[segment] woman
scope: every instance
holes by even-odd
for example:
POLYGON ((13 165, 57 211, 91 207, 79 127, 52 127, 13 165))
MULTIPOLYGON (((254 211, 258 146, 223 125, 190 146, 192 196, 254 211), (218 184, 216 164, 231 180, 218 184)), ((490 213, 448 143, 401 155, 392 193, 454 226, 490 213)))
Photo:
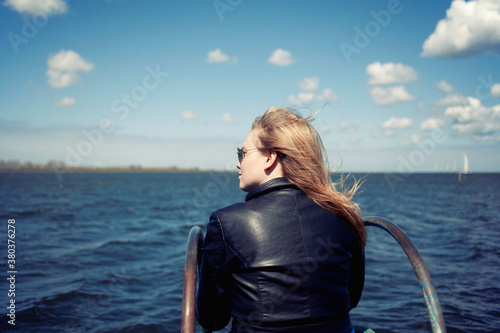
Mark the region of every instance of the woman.
POLYGON ((232 332, 332 332, 347 333, 354 332, 348 312, 356 306, 361 296, 364 282, 364 250, 366 231, 357 205, 351 199, 358 185, 350 191, 344 191, 341 184, 331 184, 325 150, 317 133, 307 120, 284 108, 273 107, 255 121, 241 149, 238 148, 240 188, 248 193, 244 203, 238 203, 214 212, 207 226, 197 298, 197 320, 207 330, 219 330, 224 328, 232 317, 232 332))

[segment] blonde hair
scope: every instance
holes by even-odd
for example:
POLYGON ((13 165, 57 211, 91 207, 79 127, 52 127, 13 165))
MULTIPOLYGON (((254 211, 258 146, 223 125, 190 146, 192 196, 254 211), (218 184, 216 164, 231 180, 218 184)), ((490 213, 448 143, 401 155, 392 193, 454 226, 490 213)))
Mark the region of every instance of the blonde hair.
POLYGON ((252 129, 256 129, 263 149, 277 152, 286 178, 298 187, 309 197, 322 207, 341 216, 358 236, 364 246, 366 242, 366 231, 359 207, 352 199, 359 186, 359 182, 355 181, 353 186, 348 189, 344 177, 338 182, 332 182, 326 152, 319 135, 308 120, 312 117, 304 118, 288 109, 280 107, 272 107, 261 117, 256 118, 252 125, 252 129))

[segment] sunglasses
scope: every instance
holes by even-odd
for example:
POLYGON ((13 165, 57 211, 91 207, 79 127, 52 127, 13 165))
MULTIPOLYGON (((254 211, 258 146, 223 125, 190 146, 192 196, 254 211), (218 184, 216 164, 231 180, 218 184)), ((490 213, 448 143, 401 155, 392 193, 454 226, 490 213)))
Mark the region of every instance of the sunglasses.
POLYGON ((239 162, 241 162, 244 158, 247 153, 251 151, 261 149, 259 148, 253 148, 246 150, 248 151, 244 151, 240 148, 237 148, 237 154, 239 162))

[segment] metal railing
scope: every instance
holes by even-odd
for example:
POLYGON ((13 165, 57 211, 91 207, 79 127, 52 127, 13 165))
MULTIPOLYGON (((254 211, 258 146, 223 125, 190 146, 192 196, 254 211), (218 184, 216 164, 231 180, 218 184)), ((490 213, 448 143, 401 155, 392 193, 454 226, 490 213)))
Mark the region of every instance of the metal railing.
MULTIPOLYGON (((414 269, 421 287, 428 311, 433 333, 446 333, 446 328, 443 315, 436 291, 431 279, 429 272, 423 260, 415 246, 402 230, 393 223, 385 219, 377 217, 369 217, 364 220, 366 226, 376 226, 386 231, 393 236, 405 252, 414 269)), ((181 333, 195 333, 195 313, 196 291, 196 285, 198 274, 198 267, 201 260, 201 249, 203 245, 203 235, 200 227, 195 226, 190 229, 188 237, 185 262, 182 315, 181 328, 181 333)), ((204 330, 205 333, 209 332, 204 330)))
POLYGON ((421 287, 428 311, 433 333, 446 333, 446 328, 443 315, 436 291, 427 268, 422 258, 417 249, 405 233, 395 224, 385 219, 377 217, 369 217, 364 220, 366 226, 376 226, 386 231, 392 236, 393 236, 405 252, 416 274, 421 287))
POLYGON ((201 249, 203 244, 203 240, 201 228, 197 226, 193 226, 190 231, 188 237, 184 270, 184 275, 183 298, 182 309, 181 332, 184 333, 195 333, 195 314, 196 292, 198 269, 199 264, 201 261, 201 249))

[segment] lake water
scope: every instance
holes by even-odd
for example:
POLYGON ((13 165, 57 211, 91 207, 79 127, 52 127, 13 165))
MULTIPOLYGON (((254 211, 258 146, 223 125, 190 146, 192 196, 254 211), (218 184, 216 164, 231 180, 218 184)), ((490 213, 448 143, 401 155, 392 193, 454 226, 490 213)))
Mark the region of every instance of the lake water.
MULTIPOLYGON (((188 232, 193 225, 205 226, 211 211, 244 199, 245 193, 238 189, 237 173, 86 173, 64 174, 62 180, 52 173, 1 173, 0 180, 0 249, 2 260, 0 276, 0 331, 7 332, 180 332, 184 256, 188 232), (8 239, 14 240, 15 262, 13 267, 8 267, 8 239), (15 326, 8 323, 9 317, 11 300, 15 300, 15 326), (15 296, 11 293, 11 275, 15 275, 15 296), (8 230, 9 219, 15 230, 15 239, 8 230)), ((431 274, 443 310, 448 332, 500 332, 500 174, 471 174, 459 183, 456 174, 370 174, 354 176, 366 178, 362 190, 356 197, 365 216, 378 216, 387 218, 401 227, 418 248, 431 274)), ((431 332, 426 306, 415 274, 403 251, 392 237, 381 229, 369 226, 366 253, 366 284, 359 306, 351 312, 353 323, 373 328, 377 332, 431 332)))

